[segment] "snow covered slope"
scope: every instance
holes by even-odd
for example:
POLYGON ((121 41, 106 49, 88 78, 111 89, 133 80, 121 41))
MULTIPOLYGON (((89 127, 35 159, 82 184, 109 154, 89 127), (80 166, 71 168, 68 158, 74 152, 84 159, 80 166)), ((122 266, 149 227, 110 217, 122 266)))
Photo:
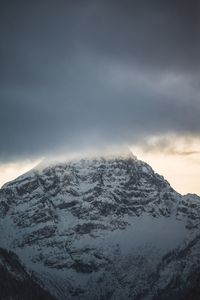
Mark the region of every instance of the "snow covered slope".
POLYGON ((194 282, 199 280, 200 258, 200 198, 195 195, 182 196, 174 191, 167 181, 161 176, 155 173, 150 166, 131 155, 120 156, 98 157, 48 165, 41 165, 6 185, 0 191, 0 246, 14 251, 20 258, 29 270, 34 271, 37 277, 58 300, 75 299, 125 299, 183 299, 187 293, 195 293, 196 286, 194 282))

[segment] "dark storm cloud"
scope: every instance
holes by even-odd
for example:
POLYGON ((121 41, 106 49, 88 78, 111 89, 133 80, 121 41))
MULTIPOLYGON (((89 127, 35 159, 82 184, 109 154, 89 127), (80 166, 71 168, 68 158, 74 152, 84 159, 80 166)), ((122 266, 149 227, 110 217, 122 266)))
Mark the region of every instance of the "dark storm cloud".
POLYGON ((0 160, 6 160, 26 156, 37 156, 67 148, 68 150, 83 147, 100 146, 107 143, 114 144, 133 143, 145 135, 172 132, 199 134, 200 130, 199 114, 200 110, 199 97, 200 93, 199 66, 200 36, 200 9, 198 0, 139 1, 102 1, 1 1, 0 31, 1 41, 0 99, 1 103, 0 116, 0 160))

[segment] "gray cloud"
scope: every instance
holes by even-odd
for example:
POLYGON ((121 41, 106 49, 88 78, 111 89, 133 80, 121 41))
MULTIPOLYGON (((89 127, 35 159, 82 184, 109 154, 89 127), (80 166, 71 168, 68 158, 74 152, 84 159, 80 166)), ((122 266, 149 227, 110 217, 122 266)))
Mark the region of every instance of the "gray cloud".
POLYGON ((200 78, 199 62, 200 44, 200 6, 198 0, 148 1, 141 0, 129 1, 97 1, 3 1, 0 19, 1 48, 0 95, 1 106, 0 113, 0 160, 6 160, 43 155, 65 149, 70 150, 110 144, 134 143, 151 134, 162 134, 170 132, 199 134, 200 130, 199 114, 200 78))
POLYGON ((200 139, 199 135, 184 135, 180 136, 173 133, 174 134, 162 136, 154 136, 150 137, 147 139, 141 140, 140 143, 139 147, 143 152, 147 153, 151 153, 157 154, 163 152, 161 153, 169 155, 186 156, 191 156, 193 157, 197 155, 197 157, 198 157, 200 153, 200 149, 199 147, 200 143, 200 139))

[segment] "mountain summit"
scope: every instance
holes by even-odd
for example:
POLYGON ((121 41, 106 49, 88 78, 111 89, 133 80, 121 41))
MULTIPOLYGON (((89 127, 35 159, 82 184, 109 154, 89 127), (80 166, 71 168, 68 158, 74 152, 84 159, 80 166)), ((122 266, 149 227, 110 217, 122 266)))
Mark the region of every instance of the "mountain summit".
POLYGON ((200 263, 200 198, 195 195, 180 196, 163 177, 155 173, 149 165, 137 159, 132 155, 115 155, 98 156, 48 164, 43 164, 4 186, 0 191, 0 247, 7 251, 12 250, 29 273, 34 274, 34 280, 54 297, 59 300, 114 299, 125 300, 129 299, 133 300, 192 299, 199 299, 200 263))

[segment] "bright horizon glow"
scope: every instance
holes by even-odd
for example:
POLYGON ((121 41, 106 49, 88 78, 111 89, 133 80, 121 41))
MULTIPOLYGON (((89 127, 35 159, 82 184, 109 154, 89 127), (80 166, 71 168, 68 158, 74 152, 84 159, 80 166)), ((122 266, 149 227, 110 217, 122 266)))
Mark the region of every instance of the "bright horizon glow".
POLYGON ((24 160, 26 161, 21 162, 23 161, 18 162, 6 163, 0 165, 0 188, 6 183, 15 179, 19 176, 27 172, 33 168, 40 163, 41 160, 24 160))
MULTIPOLYGON (((177 138, 173 144, 168 143, 168 137, 165 140, 153 137, 154 138, 149 139, 146 144, 139 146, 134 146, 130 147, 131 152, 139 159, 147 163, 152 167, 154 171, 158 173, 164 177, 176 191, 182 194, 193 193, 200 195, 200 186, 199 182, 200 174, 200 152, 197 150, 200 149, 200 144, 196 139, 192 139, 189 144, 187 139, 177 138), (168 147, 162 145, 166 143, 168 147)), ((25 173, 39 164, 42 160, 41 158, 36 160, 26 160, 22 162, 5 163, 0 165, 0 188, 6 183, 25 173)), ((105 153, 109 156, 109 153, 114 154, 118 153, 114 147, 110 152, 105 149, 105 153)), ((88 156, 98 155, 101 152, 92 152, 86 153, 84 154, 88 156)), ((69 160, 75 157, 80 158, 75 152, 73 155, 69 156, 69 160)), ((128 148, 120 149, 119 153, 123 153, 123 150, 128 148)))
POLYGON ((181 194, 194 193, 200 195, 200 187, 199 183, 200 173, 200 156, 198 159, 199 162, 197 164, 197 158, 192 158, 169 155, 164 154, 160 153, 154 154, 146 153, 139 150, 134 152, 136 154, 137 158, 146 162, 152 167, 154 171, 163 176, 170 184, 175 190, 181 194))

